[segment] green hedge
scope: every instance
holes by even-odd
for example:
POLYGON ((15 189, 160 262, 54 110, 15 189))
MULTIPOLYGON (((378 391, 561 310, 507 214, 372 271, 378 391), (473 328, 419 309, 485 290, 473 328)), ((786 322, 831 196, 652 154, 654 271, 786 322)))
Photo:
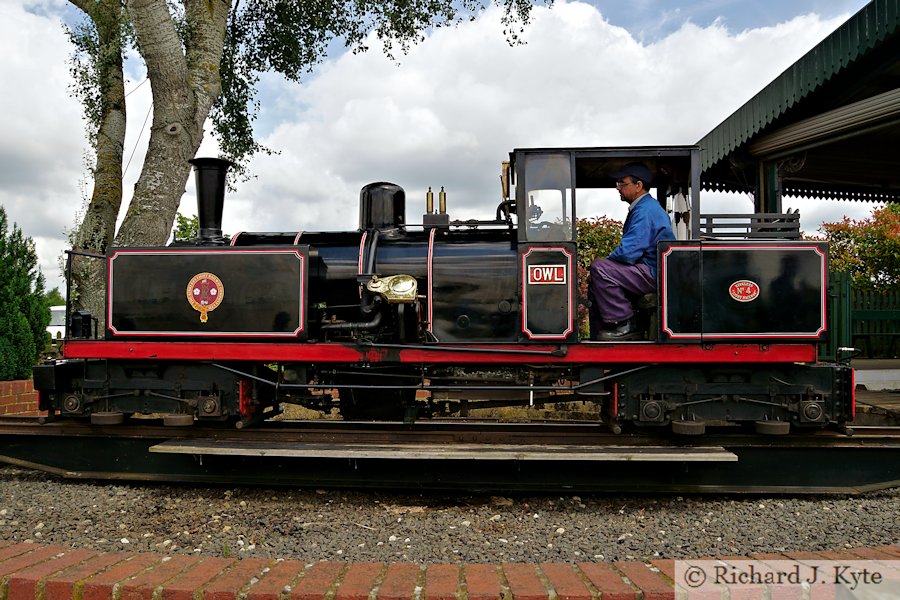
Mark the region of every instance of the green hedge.
POLYGON ((41 352, 49 342, 49 335, 46 330, 50 319, 49 307, 44 296, 44 279, 37 265, 37 257, 32 239, 25 236, 17 225, 13 224, 11 232, 5 210, 0 206, 0 381, 26 379, 31 377, 32 368, 40 358, 41 352))

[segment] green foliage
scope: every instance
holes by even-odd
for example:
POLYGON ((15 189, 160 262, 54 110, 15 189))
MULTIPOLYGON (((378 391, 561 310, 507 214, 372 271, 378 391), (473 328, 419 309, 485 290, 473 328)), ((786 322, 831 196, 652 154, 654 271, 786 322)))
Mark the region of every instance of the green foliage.
POLYGON ((40 359, 40 352, 49 344, 49 334, 45 331, 50 319, 48 305, 44 293, 44 278, 37 266, 37 260, 33 240, 24 236, 20 228, 14 224, 10 232, 5 210, 0 206, 0 381, 30 378, 32 366, 40 359))
MULTIPOLYGON (((196 214, 189 217, 184 216, 176 212, 176 220, 173 229, 173 238, 177 241, 191 241, 196 240, 199 236, 199 218, 196 214)), ((230 243, 231 236, 225 233, 223 236, 226 243, 230 243)))
POLYGON ((620 242, 623 224, 619 221, 603 216, 589 219, 577 219, 577 244, 579 259, 579 266, 587 269, 596 258, 608 256, 620 242))
POLYGON ((190 217, 186 217, 177 212, 175 226, 173 232, 174 239, 181 241, 193 240, 197 238, 199 234, 199 218, 196 214, 190 217))
POLYGON ((48 307, 55 306, 60 306, 66 304, 66 300, 62 295, 58 287, 54 287, 54 288, 48 291, 44 294, 44 298, 45 302, 48 307))
POLYGON ((822 224, 818 230, 830 245, 831 270, 848 272, 851 277, 851 285, 857 290, 891 290, 900 288, 900 204, 893 203, 874 210, 871 217, 860 220, 845 218, 839 222, 822 224))
POLYGON ((580 301, 578 307, 579 329, 584 337, 588 337, 588 312, 586 303, 588 299, 589 267, 595 259, 608 256, 620 241, 623 224, 619 221, 603 216, 589 219, 579 219, 576 224, 577 231, 578 273, 578 293, 580 301))

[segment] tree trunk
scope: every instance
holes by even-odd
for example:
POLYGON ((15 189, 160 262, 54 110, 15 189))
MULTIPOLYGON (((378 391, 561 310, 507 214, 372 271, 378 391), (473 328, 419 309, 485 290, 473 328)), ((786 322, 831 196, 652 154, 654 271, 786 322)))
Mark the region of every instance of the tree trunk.
MULTIPOLYGON (((119 0, 72 0, 72 3, 84 11, 92 21, 97 31, 101 57, 97 65, 100 81, 101 111, 95 143, 94 185, 91 199, 83 219, 72 240, 75 250, 84 250, 103 255, 114 238, 115 226, 122 199, 122 170, 124 142, 126 127, 126 108, 123 71, 121 25, 124 17, 119 0)), ((70 282, 70 297, 76 309, 89 311, 103 321, 105 310, 105 261, 76 255, 73 259, 72 276, 70 282)))
POLYGON ((223 51, 227 18, 231 4, 230 0, 185 0, 185 9, 188 35, 183 49, 165 0, 128 0, 127 5, 135 30, 141 54, 146 62, 153 95, 153 117, 148 152, 125 219, 116 237, 116 244, 123 246, 162 246, 168 239, 190 170, 188 160, 193 158, 202 140, 203 126, 221 90, 219 67, 223 51))

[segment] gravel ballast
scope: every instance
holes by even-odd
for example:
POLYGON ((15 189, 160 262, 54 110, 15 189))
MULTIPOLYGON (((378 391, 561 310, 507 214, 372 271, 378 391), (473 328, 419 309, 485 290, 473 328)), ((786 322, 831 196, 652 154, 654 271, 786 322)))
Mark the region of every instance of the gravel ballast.
POLYGON ((437 493, 420 494, 307 489, 174 485, 68 481, 18 467, 4 466, 0 468, 0 540, 57 544, 103 551, 127 551, 214 556, 353 561, 409 561, 424 564, 455 562, 572 562, 738 555, 760 552, 838 550, 850 547, 900 544, 900 488, 856 497, 825 497, 553 495, 498 496, 437 493))

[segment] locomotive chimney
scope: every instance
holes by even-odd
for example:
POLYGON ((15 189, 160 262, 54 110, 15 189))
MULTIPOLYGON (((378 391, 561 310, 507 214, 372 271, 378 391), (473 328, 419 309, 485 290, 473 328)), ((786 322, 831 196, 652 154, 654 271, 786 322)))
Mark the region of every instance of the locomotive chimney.
POLYGON ((402 187, 395 184, 384 182, 366 184, 360 192, 359 228, 363 230, 374 229, 385 229, 402 228, 405 224, 405 192, 402 187))
POLYGON ((198 241, 200 245, 224 245, 225 241, 221 230, 227 170, 233 165, 230 161, 214 158, 196 158, 189 161, 194 167, 197 199, 199 228, 198 241))

